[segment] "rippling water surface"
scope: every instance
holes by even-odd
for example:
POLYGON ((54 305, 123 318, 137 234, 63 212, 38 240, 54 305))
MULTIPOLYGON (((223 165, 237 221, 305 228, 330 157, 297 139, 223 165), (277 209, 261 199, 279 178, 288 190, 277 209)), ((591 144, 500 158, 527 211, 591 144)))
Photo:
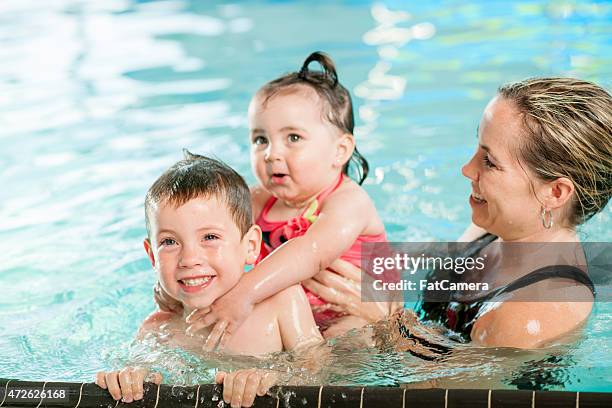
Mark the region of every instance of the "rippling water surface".
MULTIPOLYGON (((356 106, 358 143, 373 168, 368 187, 393 240, 454 240, 469 222, 468 185, 458 170, 474 150, 476 125, 483 107, 501 83, 536 75, 570 75, 592 80, 610 88, 612 73, 610 30, 612 7, 609 2, 552 1, 446 2, 405 2, 247 1, 234 4, 212 1, 137 1, 3 0, 0 4, 0 231, 3 244, 0 253, 0 328, 0 377, 29 379, 90 380, 96 371, 129 360, 145 360, 168 371, 176 382, 210 381, 211 363, 161 346, 157 353, 145 354, 146 344, 129 345, 141 321, 153 308, 151 287, 155 279, 140 243, 145 234, 142 205, 145 190, 166 167, 181 157, 181 148, 219 156, 254 182, 248 161, 246 107, 257 87, 284 72, 297 69, 308 52, 319 49, 329 52, 337 62, 341 81, 352 91, 356 106)), ((390 384, 424 381, 443 377, 475 387, 486 378, 505 387, 533 387, 539 376, 553 377, 553 388, 576 390, 610 390, 612 305, 597 304, 582 341, 567 351, 569 357, 556 361, 555 350, 537 353, 467 350, 464 359, 434 366, 398 352, 377 353, 349 337, 334 344, 326 381, 333 383, 390 384)), ((609 207, 581 230, 584 240, 612 241, 609 207)))

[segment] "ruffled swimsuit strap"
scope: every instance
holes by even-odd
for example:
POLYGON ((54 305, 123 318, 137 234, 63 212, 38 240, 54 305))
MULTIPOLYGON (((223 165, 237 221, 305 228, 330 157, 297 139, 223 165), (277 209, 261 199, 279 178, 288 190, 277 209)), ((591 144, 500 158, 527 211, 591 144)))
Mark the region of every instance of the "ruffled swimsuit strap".
POLYGON ((258 216, 255 223, 261 227, 263 231, 269 231, 274 229, 280 225, 284 224, 284 221, 278 221, 276 222, 272 221, 268 221, 267 216, 270 210, 277 200, 277 197, 271 196, 266 202, 262 210, 258 216))
POLYGON ((260 226, 262 230, 262 243, 264 247, 260 255, 262 259, 272 250, 279 246, 284 242, 292 238, 303 234, 311 224, 315 222, 320 212, 321 203, 343 183, 345 175, 341 174, 335 182, 316 196, 302 212, 301 214, 288 220, 280 221, 269 221, 268 216, 271 209, 278 199, 272 196, 267 200, 262 210, 256 220, 256 224, 260 226), (266 250, 265 246, 269 247, 266 250))
MULTIPOLYGON (((312 223, 315 221, 320 211, 321 203, 332 193, 337 190, 344 180, 346 176, 340 173, 340 177, 330 186, 318 194, 303 211, 297 218, 301 217, 312 223)), ((275 229, 276 228, 287 223, 289 221, 269 221, 267 217, 271 209, 278 199, 272 195, 265 204, 255 223, 265 230, 275 229)))

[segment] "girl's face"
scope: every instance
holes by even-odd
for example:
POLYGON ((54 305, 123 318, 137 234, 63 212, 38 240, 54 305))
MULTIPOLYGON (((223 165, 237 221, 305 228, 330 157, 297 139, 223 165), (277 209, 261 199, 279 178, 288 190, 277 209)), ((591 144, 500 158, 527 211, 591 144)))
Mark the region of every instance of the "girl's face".
POLYGON ((262 96, 256 96, 251 102, 249 109, 249 119, 251 150, 251 162, 254 173, 263 187, 276 197, 288 204, 295 206, 304 204, 332 183, 339 175, 345 162, 341 146, 342 132, 323 118, 320 98, 313 91, 306 89, 298 89, 293 92, 281 93, 274 96, 264 105, 262 96))
POLYGON ((499 96, 490 101, 483 114, 478 130, 478 148, 469 162, 462 167, 462 174, 472 182, 472 193, 469 200, 472 211, 472 222, 505 240, 521 239, 541 230, 542 226, 540 218, 541 205, 537 198, 541 184, 533 176, 529 177, 517 159, 516 152, 522 130, 521 117, 513 103, 499 96))

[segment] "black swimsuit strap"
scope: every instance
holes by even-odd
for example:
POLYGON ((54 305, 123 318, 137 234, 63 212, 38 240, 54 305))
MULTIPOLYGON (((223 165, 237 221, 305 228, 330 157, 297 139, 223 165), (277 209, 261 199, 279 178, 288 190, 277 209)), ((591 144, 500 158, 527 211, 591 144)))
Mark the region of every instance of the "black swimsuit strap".
POLYGON ((586 286, 595 297, 595 288, 593 283, 589 276, 580 269, 574 266, 566 265, 553 265, 540 268, 512 282, 478 298, 469 299, 469 303, 490 301, 492 299, 502 294, 510 293, 544 280, 559 278, 573 280, 586 286))

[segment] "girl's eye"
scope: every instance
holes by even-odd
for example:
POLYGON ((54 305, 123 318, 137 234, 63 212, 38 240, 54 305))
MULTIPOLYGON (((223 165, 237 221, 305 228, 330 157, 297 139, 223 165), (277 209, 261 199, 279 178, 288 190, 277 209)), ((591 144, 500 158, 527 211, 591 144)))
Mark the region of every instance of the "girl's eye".
POLYGON ((296 142, 303 138, 302 137, 296 134, 289 134, 288 136, 288 140, 291 142, 296 142))
POLYGON ((217 235, 213 234, 207 234, 202 238, 206 241, 215 240, 219 239, 219 237, 217 235))
POLYGON ((160 241, 160 246, 171 246, 176 244, 176 242, 174 239, 170 238, 165 238, 160 241))
POLYGON ((488 156, 488 155, 485 154, 483 157, 483 162, 486 167, 490 168, 494 168, 496 167, 490 160, 488 156))
POLYGON ((257 136, 253 138, 252 143, 256 145, 262 145, 267 143, 269 141, 263 136, 257 136))

